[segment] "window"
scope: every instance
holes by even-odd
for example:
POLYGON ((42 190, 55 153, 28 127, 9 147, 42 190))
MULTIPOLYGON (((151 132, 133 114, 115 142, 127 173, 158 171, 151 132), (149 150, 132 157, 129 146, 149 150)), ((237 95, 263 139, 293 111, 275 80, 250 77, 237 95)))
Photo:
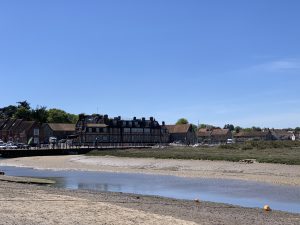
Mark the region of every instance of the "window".
POLYGON ((96 128, 96 132, 99 133, 100 129, 99 131, 99 128, 96 128))
POLYGON ((34 130, 34 136, 39 136, 39 130, 40 129, 36 128, 34 130))
POLYGON ((91 133, 92 133, 92 128, 88 128, 88 132, 91 133))
POLYGON ((130 128, 124 128, 124 133, 130 133, 130 128))
POLYGON ((150 128, 145 128, 144 131, 145 134, 150 134, 150 128))

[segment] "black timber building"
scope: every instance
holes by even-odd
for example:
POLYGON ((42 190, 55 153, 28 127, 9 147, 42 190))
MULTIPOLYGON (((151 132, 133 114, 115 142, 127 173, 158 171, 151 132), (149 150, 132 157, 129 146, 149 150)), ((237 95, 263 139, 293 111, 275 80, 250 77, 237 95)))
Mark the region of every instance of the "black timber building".
POLYGON ((169 134, 164 122, 163 121, 161 126, 152 116, 148 121, 144 118, 138 119, 135 117, 131 120, 124 120, 120 118, 122 117, 109 118, 108 115, 80 115, 78 121, 76 125, 76 134, 78 137, 76 141, 78 144, 87 145, 97 145, 114 144, 112 143, 121 144, 136 144, 151 145, 168 143, 169 139, 169 134))

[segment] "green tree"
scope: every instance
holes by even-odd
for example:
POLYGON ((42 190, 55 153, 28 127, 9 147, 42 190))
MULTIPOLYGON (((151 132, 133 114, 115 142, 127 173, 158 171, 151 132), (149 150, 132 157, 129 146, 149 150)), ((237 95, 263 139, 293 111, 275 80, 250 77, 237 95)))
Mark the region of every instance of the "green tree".
POLYGON ((192 126, 193 131, 197 131, 197 125, 193 124, 191 124, 192 126))
POLYGON ((296 127, 295 130, 295 132, 300 132, 300 127, 296 127))
POLYGON ((230 129, 228 130, 233 131, 235 129, 234 125, 230 124, 226 124, 224 127, 224 129, 230 129))
POLYGON ((184 124, 188 124, 189 123, 188 120, 184 118, 180 118, 176 123, 176 125, 184 124))
POLYGON ((240 126, 236 126, 234 130, 235 130, 236 133, 239 133, 242 129, 240 126))
POLYGON ((19 107, 18 107, 15 113, 14 112, 13 118, 20 119, 29 120, 33 119, 32 118, 31 110, 25 107, 21 106, 19 107))
POLYGON ((13 105, 11 105, 1 108, 0 109, 0 118, 3 119, 9 118, 13 117, 13 116, 16 112, 17 111, 17 107, 13 105))
POLYGON ((36 107, 36 109, 32 109, 31 111, 32 117, 32 119, 40 123, 46 123, 48 119, 48 112, 46 108, 47 107, 38 107, 40 106, 36 107))
POLYGON ((24 101, 17 102, 18 104, 18 108, 23 107, 26 109, 30 110, 31 109, 30 104, 30 102, 29 104, 26 100, 24 101))
POLYGON ((76 115, 67 113, 63 110, 58 109, 54 108, 48 110, 48 119, 47 119, 49 123, 76 123, 78 119, 78 116, 76 115))
POLYGON ((259 127, 257 127, 253 126, 252 129, 252 130, 257 131, 261 131, 263 130, 259 127))
POLYGON ((200 124, 198 128, 201 128, 202 129, 207 127, 207 125, 205 124, 200 124))

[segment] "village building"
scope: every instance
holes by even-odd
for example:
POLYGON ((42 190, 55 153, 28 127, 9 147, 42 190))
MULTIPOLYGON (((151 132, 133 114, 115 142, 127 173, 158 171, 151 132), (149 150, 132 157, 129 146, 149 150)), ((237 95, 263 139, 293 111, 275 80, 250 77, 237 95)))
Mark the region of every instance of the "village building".
POLYGON ((211 136, 211 143, 216 144, 222 144, 227 143, 228 138, 229 139, 232 139, 232 132, 228 129, 213 129, 210 134, 211 136))
POLYGON ((207 143, 205 144, 210 143, 211 143, 211 131, 212 133, 211 129, 205 128, 201 128, 199 129, 198 129, 197 133, 197 137, 198 143, 204 143, 202 144, 207 143))
POLYGON ((235 141, 238 143, 239 142, 252 141, 262 141, 271 140, 273 139, 272 132, 271 134, 270 130, 260 131, 256 131, 252 130, 250 131, 240 131, 239 133, 235 133, 234 136, 235 141))
POLYGON ((80 115, 75 129, 78 136, 76 141, 78 144, 91 145, 121 144, 134 144, 151 145, 167 143, 169 139, 169 135, 164 123, 163 121, 161 126, 152 116, 148 121, 144 118, 138 119, 135 117, 131 120, 124 120, 120 117, 110 118, 106 115, 102 116, 103 115, 80 115))
POLYGON ((279 129, 271 129, 270 131, 272 135, 274 141, 275 140, 291 140, 295 141, 296 140, 296 136, 294 132, 289 130, 279 129))
POLYGON ((58 141, 64 139, 68 139, 71 135, 75 135, 75 124, 56 123, 44 123, 42 126, 42 141, 44 144, 48 144, 49 142, 49 138, 51 137, 55 137, 58 141))
POLYGON ((166 129, 167 128, 170 135, 170 142, 177 142, 188 145, 193 144, 194 144, 198 141, 197 140, 196 134, 191 124, 180 124, 176 125, 166 125, 166 129))
POLYGON ((0 139, 4 141, 4 142, 8 142, 11 141, 17 143, 32 144, 36 144, 36 145, 40 143, 40 124, 34 121, 26 121, 22 119, 3 119, 5 120, 0 120, 0 139))
POLYGON ((213 128, 199 128, 197 134, 198 143, 209 144, 220 144, 227 143, 228 138, 229 139, 232 139, 232 133, 229 129, 213 128))

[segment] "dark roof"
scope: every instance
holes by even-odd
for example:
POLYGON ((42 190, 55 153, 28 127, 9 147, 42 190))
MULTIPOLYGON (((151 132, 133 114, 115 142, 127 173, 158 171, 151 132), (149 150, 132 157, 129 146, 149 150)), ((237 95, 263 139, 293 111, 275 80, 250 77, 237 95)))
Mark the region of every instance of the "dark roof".
POLYGON ((59 123, 47 123, 48 126, 54 131, 75 131, 75 124, 71 124, 59 123))
POLYGON ((2 130, 11 131, 16 133, 26 131, 30 129, 36 122, 34 121, 25 121, 21 119, 8 119, 6 120, 1 120, 0 123, 0 130, 2 130))
POLYGON ((1 130, 2 126, 6 123, 7 119, 1 119, 0 122, 0 128, 1 130))
POLYGON ((209 137, 211 134, 211 130, 206 128, 200 128, 199 130, 198 128, 197 136, 200 137, 209 137))
POLYGON ((237 137, 247 137, 245 138, 250 137, 248 138, 255 137, 263 137, 267 136, 269 132, 257 131, 240 131, 240 132, 235 134, 234 136, 237 137))
POLYGON ((20 132, 25 130, 25 131, 29 130, 32 126, 35 126, 33 125, 38 123, 34 121, 24 121, 19 125, 18 130, 20 132))
POLYGON ((214 136, 223 136, 228 134, 229 131, 230 133, 229 129, 213 129, 211 135, 214 136))
POLYGON ((166 127, 168 130, 170 134, 175 133, 187 133, 189 130, 191 126, 191 124, 181 124, 177 125, 166 125, 166 127))
POLYGON ((16 119, 10 119, 6 120, 6 121, 1 128, 3 130, 10 130, 11 126, 14 124, 15 120, 16 119))

